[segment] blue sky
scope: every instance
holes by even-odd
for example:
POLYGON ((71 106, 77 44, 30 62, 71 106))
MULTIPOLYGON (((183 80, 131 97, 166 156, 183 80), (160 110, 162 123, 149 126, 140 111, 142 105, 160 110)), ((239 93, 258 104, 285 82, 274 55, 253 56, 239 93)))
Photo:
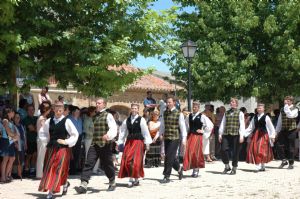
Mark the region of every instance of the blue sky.
MULTIPOLYGON (((131 63, 132 65, 141 68, 155 67, 158 71, 169 72, 169 68, 166 64, 162 62, 156 57, 154 57, 146 58, 142 56, 138 56, 137 59, 132 61, 131 63)), ((154 3, 153 8, 156 10, 160 10, 167 9, 174 5, 175 4, 171 1, 173 0, 159 0, 154 3)))
MULTIPOLYGON (((142 56, 138 56, 137 59, 132 61, 131 64, 134 66, 141 68, 147 68, 152 67, 156 68, 156 70, 164 72, 170 73, 169 68, 166 64, 161 61, 156 57, 150 57, 146 58, 142 56)), ((160 10, 164 10, 170 8, 175 5, 177 5, 172 2, 172 0, 158 0, 153 4, 152 8, 158 11, 160 10)), ((182 9, 184 10, 183 11, 189 12, 193 12, 195 8, 191 7, 186 7, 182 9)))

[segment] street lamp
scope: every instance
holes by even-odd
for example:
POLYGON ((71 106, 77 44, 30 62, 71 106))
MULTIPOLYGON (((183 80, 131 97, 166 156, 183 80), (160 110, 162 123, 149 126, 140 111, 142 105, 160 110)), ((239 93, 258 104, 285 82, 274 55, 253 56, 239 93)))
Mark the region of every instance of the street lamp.
POLYGON ((190 65, 193 57, 194 57, 197 47, 196 43, 192 41, 188 40, 188 41, 182 44, 181 46, 184 56, 186 59, 188 63, 188 110, 190 113, 191 109, 191 76, 190 65))

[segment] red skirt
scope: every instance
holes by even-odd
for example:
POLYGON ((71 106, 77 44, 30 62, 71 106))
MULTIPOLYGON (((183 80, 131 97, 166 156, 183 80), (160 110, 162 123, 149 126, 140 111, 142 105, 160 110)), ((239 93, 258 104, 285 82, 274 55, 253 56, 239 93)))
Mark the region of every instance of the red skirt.
POLYGON ((192 133, 188 134, 187 143, 185 154, 183 163, 183 167, 184 171, 191 169, 200 168, 204 168, 205 166, 204 156, 203 153, 202 149, 203 141, 203 136, 202 134, 196 135, 192 133))
POLYGON ((246 162, 254 164, 267 163, 273 160, 273 153, 271 147, 269 143, 269 137, 267 132, 259 131, 257 130, 252 137, 247 152, 246 162))
POLYGON ((137 178, 144 177, 143 163, 144 151, 144 144, 142 140, 127 140, 125 144, 124 152, 123 152, 120 170, 118 176, 120 178, 129 177, 133 178, 137 178))
POLYGON ((43 175, 38 190, 44 192, 48 191, 48 190, 53 193, 57 193, 60 192, 60 186, 66 184, 68 175, 70 158, 70 148, 47 148, 45 156, 43 175))

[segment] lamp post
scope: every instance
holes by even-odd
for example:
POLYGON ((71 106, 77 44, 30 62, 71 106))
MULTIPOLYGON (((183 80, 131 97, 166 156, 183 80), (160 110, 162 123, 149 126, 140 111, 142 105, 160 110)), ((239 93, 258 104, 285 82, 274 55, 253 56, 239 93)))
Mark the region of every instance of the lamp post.
POLYGON ((184 56, 186 59, 188 63, 188 111, 191 112, 191 74, 190 67, 193 56, 194 57, 197 47, 196 43, 192 41, 189 40, 187 41, 181 45, 181 46, 184 56))

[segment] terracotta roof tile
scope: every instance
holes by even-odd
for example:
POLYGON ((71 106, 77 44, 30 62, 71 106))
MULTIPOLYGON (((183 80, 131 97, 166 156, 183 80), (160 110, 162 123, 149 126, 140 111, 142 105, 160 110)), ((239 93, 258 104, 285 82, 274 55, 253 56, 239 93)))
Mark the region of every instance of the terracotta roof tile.
MULTIPOLYGON (((157 90, 170 91, 174 91, 175 89, 175 85, 170 83, 167 81, 163 79, 150 74, 148 75, 142 76, 141 78, 132 84, 129 88, 131 89, 135 89, 152 90, 157 90)), ((177 90, 184 89, 176 84, 176 88, 177 90)))
MULTIPOLYGON (((134 89, 153 90, 172 91, 176 90, 175 89, 175 85, 159 77, 150 74, 148 75, 142 76, 139 80, 135 81, 132 85, 129 86, 129 89, 134 89)), ((142 70, 143 69, 139 69, 131 65, 121 64, 123 65, 117 66, 109 66, 108 69, 111 70, 119 71, 124 70, 127 72, 138 72, 142 70)), ((179 90, 184 89, 180 86, 176 85, 176 89, 179 90)))
MULTIPOLYGON (((149 90, 174 91, 175 89, 175 84, 172 84, 168 81, 154 75, 149 74, 144 76, 143 76, 139 79, 129 86, 129 89, 136 89, 149 90)), ((113 65, 115 66, 110 66, 109 65, 108 70, 120 71, 124 70, 126 72, 138 72, 142 70, 131 65, 130 65, 123 64, 119 66, 113 65)), ((51 76, 48 81, 50 85, 55 85, 58 83, 57 82, 54 76, 51 76)), ((180 85, 176 85, 176 89, 179 90, 183 89, 180 85)))

